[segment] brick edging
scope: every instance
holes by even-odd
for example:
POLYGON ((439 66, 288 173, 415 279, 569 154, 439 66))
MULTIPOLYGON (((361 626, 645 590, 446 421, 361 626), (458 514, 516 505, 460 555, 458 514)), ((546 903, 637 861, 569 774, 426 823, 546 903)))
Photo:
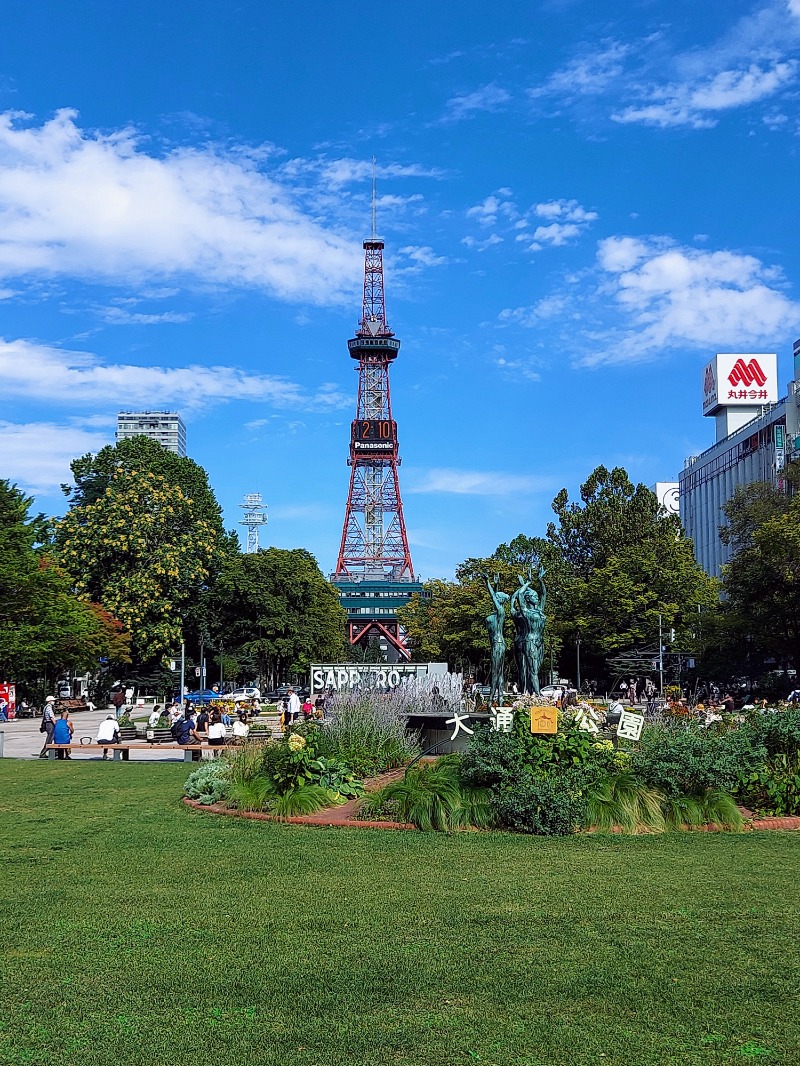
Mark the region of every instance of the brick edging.
POLYGON ((337 812, 335 808, 323 810, 309 815, 279 817, 268 812, 244 811, 228 808, 218 804, 204 805, 187 797, 183 797, 184 804, 199 811, 254 820, 322 827, 336 827, 402 830, 417 830, 413 824, 390 821, 371 821, 348 818, 336 818, 337 812))
POLYGON ((770 816, 761 818, 754 818, 749 824, 755 830, 800 830, 800 816, 770 816))

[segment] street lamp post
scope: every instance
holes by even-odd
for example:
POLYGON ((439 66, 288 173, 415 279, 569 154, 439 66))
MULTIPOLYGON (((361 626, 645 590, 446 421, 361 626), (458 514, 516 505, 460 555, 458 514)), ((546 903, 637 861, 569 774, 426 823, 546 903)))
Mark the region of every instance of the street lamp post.
POLYGON ((577 662, 576 666, 577 680, 577 688, 579 694, 581 690, 581 675, 580 658, 581 638, 579 635, 576 639, 576 652, 577 662))
POLYGON ((185 689, 185 644, 182 638, 181 649, 181 670, 180 687, 179 702, 183 705, 185 689))

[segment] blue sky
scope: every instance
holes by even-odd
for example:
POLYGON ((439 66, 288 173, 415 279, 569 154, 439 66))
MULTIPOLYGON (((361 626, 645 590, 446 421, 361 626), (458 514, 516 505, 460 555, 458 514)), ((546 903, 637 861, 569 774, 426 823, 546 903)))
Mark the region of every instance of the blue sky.
POLYGON ((713 443, 713 423, 701 416, 701 368, 718 351, 778 351, 782 394, 791 375, 791 347, 800 330, 797 162, 800 145, 800 1, 560 0, 400 4, 199 0, 118 4, 88 0, 6 0, 0 39, 0 473, 33 492, 45 513, 61 514, 69 459, 112 441, 118 408, 176 408, 187 420, 189 453, 206 468, 231 526, 244 493, 262 491, 271 516, 261 544, 309 547, 327 573, 335 564, 347 490, 349 426, 355 407, 356 375, 346 347, 360 313, 363 238, 368 235, 371 157, 377 157, 379 233, 384 237, 388 318, 403 347, 391 371, 402 458, 401 484, 415 570, 423 577, 448 576, 460 559, 489 552, 518 533, 543 534, 557 490, 576 490, 596 464, 622 465, 647 484, 676 477, 685 457, 713 443))

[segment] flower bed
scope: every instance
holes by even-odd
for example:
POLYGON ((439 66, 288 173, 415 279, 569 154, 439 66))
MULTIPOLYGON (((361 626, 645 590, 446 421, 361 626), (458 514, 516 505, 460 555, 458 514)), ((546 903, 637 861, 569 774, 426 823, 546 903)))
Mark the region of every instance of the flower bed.
MULTIPOLYGON (((317 825, 316 812, 347 803, 348 811, 336 824, 356 820, 443 830, 495 827, 539 835, 561 835, 589 831, 656 833, 674 829, 739 831, 744 827, 793 829, 800 825, 800 711, 790 710, 757 714, 737 724, 708 728, 683 718, 645 725, 640 743, 616 747, 611 738, 598 733, 599 719, 594 709, 584 704, 558 712, 558 732, 549 735, 531 734, 529 709, 535 701, 526 697, 516 702, 509 732, 478 725, 465 753, 414 765, 399 779, 355 805, 365 788, 349 764, 336 753, 335 736, 316 726, 304 727, 278 742, 247 744, 242 750, 200 768, 187 780, 186 795, 204 805, 226 804, 229 810, 262 812, 278 818, 310 817, 317 825), (737 803, 744 803, 756 813, 747 823, 737 803)), ((385 770, 398 758, 397 747, 389 746, 383 754, 385 770)), ((352 745, 353 731, 347 727, 342 734, 345 745, 352 745)))

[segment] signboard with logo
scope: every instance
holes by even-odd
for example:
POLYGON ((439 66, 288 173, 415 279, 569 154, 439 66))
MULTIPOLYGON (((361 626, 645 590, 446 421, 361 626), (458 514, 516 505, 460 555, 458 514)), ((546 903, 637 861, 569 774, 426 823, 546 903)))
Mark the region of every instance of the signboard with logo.
POLYGON ((2 683, 0 686, 0 696, 5 702, 7 706, 7 710, 14 712, 16 711, 16 685, 13 683, 2 683))
POLYGON ((370 689, 385 690, 395 688, 406 679, 431 674, 443 675, 448 673, 446 663, 351 664, 314 664, 311 668, 311 683, 310 687, 313 692, 321 692, 329 689, 336 692, 357 689, 370 689))
POLYGON ((553 734, 557 733, 558 724, 558 711, 556 707, 550 706, 530 707, 531 733, 538 734, 553 734))
POLYGON ((775 353, 757 354, 719 354, 703 369, 703 415, 714 415, 723 408, 731 406, 745 406, 756 407, 770 403, 777 403, 778 397, 777 357, 775 353))

